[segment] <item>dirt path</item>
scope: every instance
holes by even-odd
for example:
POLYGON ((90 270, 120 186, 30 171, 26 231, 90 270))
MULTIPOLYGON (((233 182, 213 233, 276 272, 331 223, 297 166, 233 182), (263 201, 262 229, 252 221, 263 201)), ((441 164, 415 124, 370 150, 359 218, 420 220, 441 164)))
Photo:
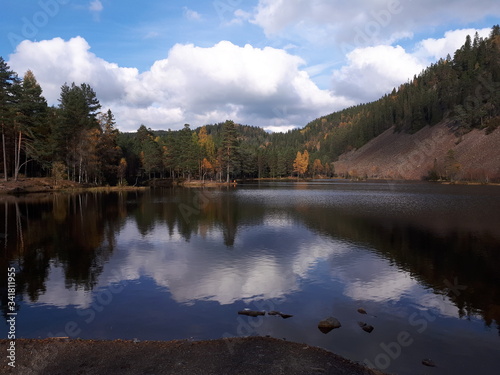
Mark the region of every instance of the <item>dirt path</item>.
MULTIPOLYGON (((372 375, 381 373, 370 370, 325 350, 301 344, 270 338, 252 337, 193 342, 188 341, 148 342, 76 340, 46 339, 42 340, 22 339, 16 340, 16 369, 9 367, 5 355, 2 359, 1 373, 26 375, 37 374, 57 375, 78 374, 132 374, 221 375, 225 374, 252 375, 298 375, 321 374, 350 375, 372 375)), ((0 340, 0 346, 4 353, 8 344, 7 340, 0 340)))

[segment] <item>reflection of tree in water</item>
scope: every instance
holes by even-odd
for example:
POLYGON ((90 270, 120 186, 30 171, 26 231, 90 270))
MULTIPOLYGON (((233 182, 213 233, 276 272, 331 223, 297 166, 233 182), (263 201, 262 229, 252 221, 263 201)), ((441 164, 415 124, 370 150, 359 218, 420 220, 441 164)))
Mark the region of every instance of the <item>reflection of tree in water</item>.
MULTIPOLYGON (((124 202, 125 197, 117 195, 88 194, 74 195, 55 194, 47 196, 23 197, 18 198, 10 197, 0 208, 0 213, 5 220, 4 227, 3 249, 5 256, 1 258, 4 271, 10 265, 15 265, 17 270, 16 283, 16 292, 19 299, 24 293, 33 301, 37 301, 39 296, 46 291, 45 285, 50 268, 54 265, 63 267, 66 287, 92 289, 95 284, 104 264, 109 258, 115 247, 115 234, 124 218, 119 214, 124 202)), ((6 312, 6 300, 2 292, 2 309, 6 312)), ((5 287, 6 278, 2 278, 0 288, 5 287)))
MULTIPOLYGON (((480 314, 488 325, 500 322, 500 277, 497 271, 500 267, 500 260, 497 253, 500 243, 499 237, 487 232, 474 233, 470 230, 434 227, 427 218, 418 220, 381 214, 373 215, 351 212, 347 209, 305 205, 295 202, 271 207, 240 198, 232 190, 188 189, 171 188, 138 193, 63 195, 59 194, 33 198, 11 198, 0 205, 0 219, 4 220, 0 228, 4 233, 0 238, 4 256, 0 258, 0 265, 5 271, 10 264, 18 264, 17 295, 26 294, 33 302, 44 292, 50 266, 57 265, 64 269, 66 286, 90 289, 95 285, 105 263, 115 248, 115 236, 129 216, 134 218, 139 232, 144 236, 155 231, 155 226, 164 224, 170 236, 177 233, 188 242, 194 234, 205 238, 213 231, 222 233, 224 244, 229 247, 233 246, 239 229, 243 226, 262 225, 265 217, 271 212, 280 215, 285 213, 320 234, 368 246, 416 277, 424 284, 434 289, 437 294, 447 294, 459 309, 461 317, 480 314), (461 285, 468 287, 459 294, 450 293, 444 279, 454 283, 455 277, 461 285)), ((6 276, 0 279, 1 305, 5 313, 7 304, 6 276)))
POLYGON ((350 213, 344 210, 317 207, 313 210, 298 207, 296 214, 311 230, 359 244, 364 244, 374 249, 399 267, 419 279, 421 283, 430 287, 438 294, 447 295, 458 308, 460 317, 481 316, 489 327, 495 321, 500 333, 500 273, 500 259, 498 255, 500 240, 489 232, 475 233, 466 230, 450 229, 445 231, 441 228, 434 230, 428 219, 426 224, 382 214, 373 217, 350 213), (450 289, 450 284, 454 286, 455 280, 467 288, 457 293, 450 289))
MULTIPOLYGON (((433 288, 437 294, 447 294, 458 308, 461 317, 468 317, 477 314, 481 315, 487 324, 491 325, 493 321, 500 322, 500 297, 499 292, 500 278, 496 271, 500 266, 495 250, 500 247, 499 239, 485 233, 478 235, 466 230, 450 230, 434 229, 428 218, 423 219, 428 225, 398 217, 381 214, 374 216, 353 213, 343 209, 308 205, 292 202, 288 205, 277 208, 280 213, 285 212, 314 231, 338 239, 343 239, 372 248, 402 269, 414 275, 425 285, 433 288), (450 293, 444 281, 454 282, 456 276, 460 284, 468 287, 459 294, 450 293)), ((167 224, 171 236, 176 230, 187 242, 195 234, 204 235, 214 229, 222 233, 225 245, 231 247, 234 243, 238 229, 243 225, 262 225, 264 219, 269 212, 269 207, 240 200, 229 191, 219 194, 205 195, 211 197, 200 205, 198 198, 202 191, 197 189, 171 189, 166 191, 147 193, 158 196, 145 196, 133 212, 142 234, 146 234, 154 229, 155 223, 162 222, 167 224), (178 209, 182 205, 186 205, 186 210, 178 209)))
MULTIPOLYGON (((168 227, 170 237, 174 234, 175 230, 188 242, 194 234, 205 235, 212 230, 222 231, 225 246, 232 247, 236 237, 238 226, 242 220, 252 214, 250 207, 242 209, 237 199, 229 193, 221 195, 218 190, 202 189, 171 188, 148 192, 139 201, 136 207, 132 210, 131 215, 135 218, 139 232, 144 236, 153 231, 156 225, 163 223, 168 227)), ((263 208, 261 208, 260 216, 263 217, 263 208)))

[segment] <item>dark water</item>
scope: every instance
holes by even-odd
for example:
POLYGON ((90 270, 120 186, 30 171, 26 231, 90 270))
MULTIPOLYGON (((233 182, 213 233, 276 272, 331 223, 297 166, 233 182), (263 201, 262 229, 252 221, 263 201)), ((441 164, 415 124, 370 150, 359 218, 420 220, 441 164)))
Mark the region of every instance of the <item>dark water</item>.
MULTIPOLYGON (((98 339, 170 340, 190 338, 194 340, 236 336, 266 335, 323 347, 354 360, 397 374, 496 374, 500 364, 500 188, 492 186, 450 186, 418 184, 312 182, 251 184, 228 189, 173 189, 122 193, 67 195, 63 194, 0 198, 1 268, 16 267, 18 317, 16 328, 17 337, 63 336, 98 339), (286 320, 278 316, 250 317, 238 315, 237 311, 246 308, 257 310, 278 310, 295 316, 286 320), (318 330, 317 323, 330 315, 339 319, 343 326, 325 335, 318 330), (372 333, 364 332, 357 323, 362 321, 375 327, 372 333), (429 369, 420 363, 425 357, 433 360, 438 367, 429 369), (359 307, 368 311, 367 316, 356 312, 359 307)), ((7 313, 6 276, 0 280, 3 312, 7 313)))

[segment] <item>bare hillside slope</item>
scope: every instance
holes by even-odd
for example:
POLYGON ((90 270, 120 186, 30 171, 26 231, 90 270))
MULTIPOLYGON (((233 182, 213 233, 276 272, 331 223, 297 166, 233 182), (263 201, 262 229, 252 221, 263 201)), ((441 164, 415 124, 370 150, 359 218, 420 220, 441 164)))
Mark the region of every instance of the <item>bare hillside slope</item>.
POLYGON ((432 127, 427 126, 414 134, 395 133, 393 128, 389 129, 359 149, 342 154, 334 164, 336 173, 343 176, 416 180, 423 179, 433 172, 434 176, 456 180, 500 181, 500 128, 488 135, 482 130, 475 129, 464 135, 458 136, 449 128, 448 124, 443 122, 432 127))

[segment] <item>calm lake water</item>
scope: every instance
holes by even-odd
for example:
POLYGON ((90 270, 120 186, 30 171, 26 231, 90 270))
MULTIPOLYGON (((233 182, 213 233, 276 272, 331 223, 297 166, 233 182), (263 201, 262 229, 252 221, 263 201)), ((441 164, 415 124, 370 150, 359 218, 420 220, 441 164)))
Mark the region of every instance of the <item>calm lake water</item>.
MULTIPOLYGON (((28 338, 67 336, 87 339, 194 340, 253 335, 270 336, 322 347, 355 361, 368 363, 385 371, 400 374, 494 374, 500 365, 500 186, 448 186, 420 183, 410 184, 317 181, 304 183, 283 182, 240 185, 236 188, 204 189, 177 188, 139 192, 36 195, 0 198, 1 268, 16 267, 18 310, 16 336, 28 338), (249 317, 236 314, 241 309, 276 311, 295 315, 287 320, 277 316, 249 317), (336 317, 343 326, 325 335, 317 329, 318 321, 330 316, 336 317), (375 327, 371 334, 360 329, 359 321, 375 327), (438 365, 433 369, 420 364, 427 357, 438 365), (367 310, 366 316, 357 312, 358 308, 367 310)), ((7 311, 6 276, 0 280, 4 317, 7 311)))

